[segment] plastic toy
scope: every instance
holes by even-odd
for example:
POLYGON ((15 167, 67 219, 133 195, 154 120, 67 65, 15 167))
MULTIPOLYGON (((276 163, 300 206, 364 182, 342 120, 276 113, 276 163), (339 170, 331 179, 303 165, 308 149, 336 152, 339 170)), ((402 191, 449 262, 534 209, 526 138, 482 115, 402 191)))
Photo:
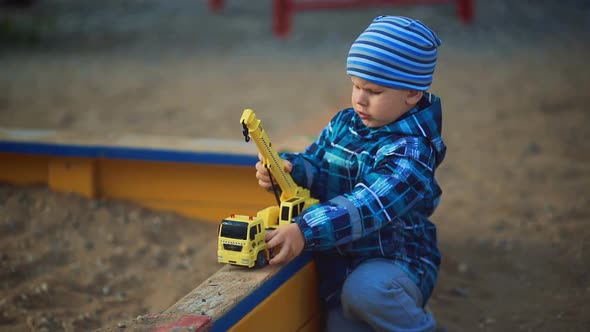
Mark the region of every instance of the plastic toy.
POLYGON ((233 214, 229 217, 224 219, 220 224, 218 235, 218 262, 249 267, 257 266, 261 267, 266 265, 271 256, 264 238, 264 230, 273 229, 288 224, 303 211, 312 205, 317 204, 318 200, 311 197, 309 190, 299 186, 295 183, 289 173, 285 172, 282 160, 274 148, 260 121, 252 110, 246 109, 239 120, 243 127, 243 133, 247 143, 251 138, 255 143, 262 157, 262 162, 280 189, 280 194, 274 185, 273 190, 277 199, 278 206, 271 206, 259 211, 256 216, 249 216, 233 214))

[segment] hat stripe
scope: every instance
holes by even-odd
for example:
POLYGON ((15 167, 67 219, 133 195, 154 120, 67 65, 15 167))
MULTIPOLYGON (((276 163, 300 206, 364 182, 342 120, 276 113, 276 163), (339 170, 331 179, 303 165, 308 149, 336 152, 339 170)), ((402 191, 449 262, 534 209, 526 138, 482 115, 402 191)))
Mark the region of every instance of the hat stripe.
POLYGON ((407 73, 377 64, 365 62, 359 62, 351 61, 347 63, 347 68, 360 70, 373 71, 378 71, 380 76, 389 78, 391 80, 397 80, 412 82, 418 82, 422 84, 427 84, 430 79, 430 75, 411 75, 407 73))
POLYGON ((417 70, 429 68, 433 66, 436 62, 436 59, 426 62, 419 59, 413 59, 413 58, 395 51, 389 52, 385 48, 377 46, 370 45, 365 43, 359 43, 350 48, 350 52, 372 55, 376 57, 382 58, 389 61, 402 61, 404 66, 415 68, 417 70))
MULTIPOLYGON (((405 52, 401 52, 400 50, 396 50, 385 46, 376 42, 362 40, 355 42, 355 44, 364 45, 368 45, 368 46, 383 50, 383 51, 397 56, 405 59, 408 61, 417 62, 415 63, 423 64, 427 65, 433 63, 436 59, 429 59, 429 60, 416 57, 405 52)), ((354 44, 351 48, 351 51, 356 49, 358 46, 354 44)))
POLYGON ((433 47, 441 46, 440 45, 440 40, 436 37, 435 37, 430 29, 428 29, 422 28, 416 25, 411 23, 407 25, 403 25, 390 21, 383 21, 382 24, 386 24, 390 25, 404 29, 408 29, 416 34, 420 35, 423 38, 431 42, 433 47))
POLYGON ((384 67, 381 65, 376 63, 351 61, 347 63, 347 68, 354 68, 362 70, 369 72, 374 71, 378 72, 379 75, 383 77, 389 77, 390 80, 400 80, 415 81, 421 84, 427 83, 430 78, 430 75, 426 74, 413 75, 393 68, 388 67, 384 67))
POLYGON ((366 37, 358 41, 371 41, 378 47, 388 50, 393 50, 391 46, 395 45, 395 49, 417 59, 428 60, 433 60, 436 56, 436 50, 426 51, 414 48, 410 44, 406 44, 404 40, 394 39, 388 37, 380 34, 376 34, 372 32, 367 32, 366 37))
POLYGON ((392 88, 401 89, 426 90, 430 84, 426 85, 417 84, 414 82, 410 82, 401 80, 393 81, 387 78, 380 75, 376 74, 360 69, 348 69, 349 74, 359 77, 383 86, 392 88))
POLYGON ((431 40, 435 46, 440 46, 442 42, 440 40, 433 31, 421 22, 407 17, 401 16, 380 16, 374 19, 373 23, 384 23, 389 24, 396 25, 402 28, 411 30, 420 35, 424 38, 431 40), (421 35, 420 30, 422 33, 421 35))
POLYGON ((417 68, 410 66, 399 66, 389 61, 382 60, 369 54, 354 53, 350 53, 348 62, 354 61, 358 63, 368 62, 372 62, 380 64, 386 68, 390 68, 410 74, 415 75, 428 75, 431 73, 434 66, 430 66, 429 68, 417 68))
POLYGON ((424 40, 421 34, 417 35, 400 29, 387 29, 387 27, 380 26, 377 24, 371 29, 367 29, 366 32, 374 32, 382 34, 387 36, 395 40, 402 38, 404 42, 421 50, 426 51, 431 51, 437 48, 435 45, 425 45, 423 46, 416 44, 424 41, 424 40))

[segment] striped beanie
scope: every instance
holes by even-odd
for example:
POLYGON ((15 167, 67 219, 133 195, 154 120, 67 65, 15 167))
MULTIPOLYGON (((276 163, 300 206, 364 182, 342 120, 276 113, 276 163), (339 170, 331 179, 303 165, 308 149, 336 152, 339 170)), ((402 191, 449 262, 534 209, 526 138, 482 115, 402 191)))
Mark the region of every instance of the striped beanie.
POLYGON ((371 24, 360 35, 352 45, 348 54, 347 63, 347 74, 352 75, 382 86, 397 89, 408 89, 424 91, 428 90, 432 82, 437 59, 437 48, 442 42, 431 29, 419 21, 399 16, 380 16, 375 18, 371 24))

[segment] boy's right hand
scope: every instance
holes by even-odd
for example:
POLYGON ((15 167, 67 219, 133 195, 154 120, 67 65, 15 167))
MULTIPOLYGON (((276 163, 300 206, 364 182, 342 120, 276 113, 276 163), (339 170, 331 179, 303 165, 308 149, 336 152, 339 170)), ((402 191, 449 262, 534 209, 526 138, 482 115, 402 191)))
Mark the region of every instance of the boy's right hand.
POLYGON ((272 265, 289 262, 296 257, 303 251, 305 244, 305 239, 297 223, 293 223, 279 227, 274 230, 265 233, 265 239, 267 242, 267 247, 277 254, 268 262, 272 265))
MULTIPOLYGON (((262 156, 259 152, 258 156, 259 160, 256 165, 256 177, 258 180, 259 185, 263 188, 267 190, 271 190, 272 188, 271 179, 268 170, 264 166, 262 162, 262 156)), ((284 166, 285 172, 290 173, 292 169, 292 164, 288 160, 282 159, 284 166)), ((276 185, 276 180, 275 183, 276 185)))

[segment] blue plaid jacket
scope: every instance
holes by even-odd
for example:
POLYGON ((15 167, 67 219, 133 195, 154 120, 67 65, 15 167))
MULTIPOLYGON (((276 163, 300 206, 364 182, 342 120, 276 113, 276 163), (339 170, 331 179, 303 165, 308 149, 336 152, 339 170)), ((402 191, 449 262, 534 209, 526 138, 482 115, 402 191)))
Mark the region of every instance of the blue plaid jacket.
POLYGON ((318 198, 322 203, 311 207, 295 219, 303 233, 306 242, 305 249, 320 253, 315 259, 325 259, 318 262, 321 283, 320 289, 325 297, 335 290, 339 289, 348 272, 364 260, 375 258, 385 258, 400 266, 411 276, 423 293, 424 304, 429 297, 436 281, 441 258, 437 245, 436 226, 428 219, 437 206, 442 192, 435 178, 435 171, 445 156, 446 147, 441 137, 441 107, 439 97, 426 93, 417 106, 389 125, 376 129, 367 128, 351 108, 340 111, 323 130, 318 138, 302 153, 285 153, 281 156, 293 163, 292 177, 298 184, 310 189, 313 197, 318 198))

